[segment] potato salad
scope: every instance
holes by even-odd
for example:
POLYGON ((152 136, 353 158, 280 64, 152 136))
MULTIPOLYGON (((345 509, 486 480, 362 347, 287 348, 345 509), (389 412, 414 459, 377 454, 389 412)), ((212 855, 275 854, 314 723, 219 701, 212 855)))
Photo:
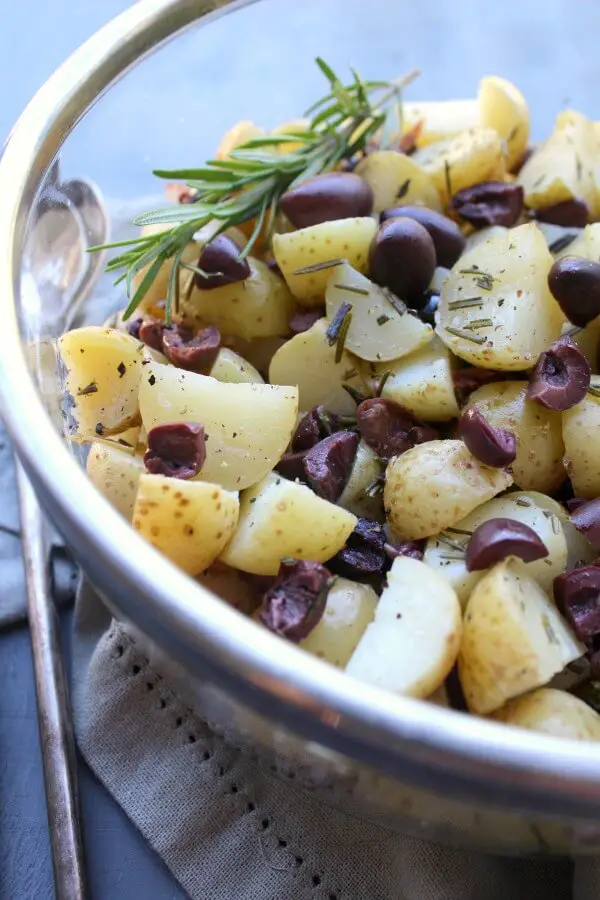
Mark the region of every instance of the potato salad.
POLYGON ((485 77, 472 100, 412 102, 398 99, 415 72, 393 84, 356 80, 345 86, 322 60, 317 61, 332 90, 302 118, 267 131, 242 121, 225 134, 213 159, 203 169, 156 173, 168 180, 166 207, 136 220, 142 231, 108 268, 123 269, 128 295, 108 324, 70 330, 59 339, 67 438, 88 446, 87 475, 137 533, 179 568, 274 634, 370 685, 493 720, 570 739, 600 740, 600 483, 600 124, 573 110, 561 111, 543 143, 531 144, 529 107, 516 85, 498 76, 485 77))

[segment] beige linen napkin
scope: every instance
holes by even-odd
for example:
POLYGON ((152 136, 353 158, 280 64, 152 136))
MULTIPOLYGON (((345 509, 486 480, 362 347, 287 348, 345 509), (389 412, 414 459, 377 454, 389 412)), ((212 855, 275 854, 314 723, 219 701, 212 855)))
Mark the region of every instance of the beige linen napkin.
POLYGON ((88 763, 194 900, 596 900, 600 895, 600 864, 593 858, 575 863, 508 859, 444 848, 362 822, 321 802, 313 793, 302 790, 249 751, 234 748, 210 729, 194 706, 193 696, 201 697, 201 685, 145 643, 132 627, 113 621, 90 585, 84 585, 78 599, 74 644, 74 711, 79 746, 88 763))

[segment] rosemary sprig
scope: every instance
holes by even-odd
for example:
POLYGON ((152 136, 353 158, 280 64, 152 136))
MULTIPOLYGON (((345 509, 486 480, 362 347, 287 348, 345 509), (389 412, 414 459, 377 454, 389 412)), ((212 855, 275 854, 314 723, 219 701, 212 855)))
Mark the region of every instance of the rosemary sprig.
POLYGON ((344 301, 340 306, 328 327, 325 335, 328 343, 331 346, 336 345, 335 360, 336 363, 340 362, 342 355, 347 334, 349 328, 352 320, 352 304, 344 301))
POLYGON ((160 224, 171 226, 165 231, 91 249, 125 248, 122 253, 110 261, 107 270, 121 273, 116 281, 126 280, 129 303, 123 315, 127 319, 140 304, 163 266, 170 261, 171 269, 165 306, 165 320, 171 322, 179 281, 178 275, 184 249, 198 231, 211 222, 214 226, 210 241, 231 227, 254 220, 254 229, 240 253, 242 259, 250 253, 262 233, 272 234, 281 196, 290 188, 309 177, 334 169, 342 160, 352 158, 382 129, 395 127, 401 135, 402 123, 401 95, 403 90, 419 73, 415 69, 393 82, 365 81, 353 70, 353 81, 345 86, 325 61, 317 57, 316 63, 329 83, 329 92, 309 109, 307 114, 313 116, 306 131, 260 136, 233 150, 227 160, 208 160, 204 167, 173 170, 155 170, 154 175, 171 180, 182 179, 194 192, 194 202, 151 211, 140 216, 133 223, 139 226, 160 224), (290 142, 296 145, 287 154, 272 151, 290 142), (133 291, 133 279, 143 273, 141 279, 133 291))

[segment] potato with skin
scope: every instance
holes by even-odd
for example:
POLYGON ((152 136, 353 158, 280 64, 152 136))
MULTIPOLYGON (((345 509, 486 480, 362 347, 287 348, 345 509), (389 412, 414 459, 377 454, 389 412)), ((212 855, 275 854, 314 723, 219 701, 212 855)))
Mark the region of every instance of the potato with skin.
POLYGON ((356 454, 348 480, 337 503, 355 515, 378 521, 383 521, 383 504, 380 494, 369 495, 368 490, 383 474, 383 466, 377 455, 362 439, 358 445, 356 454))
POLYGON ((256 338, 275 337, 287 334, 289 329, 289 320, 295 309, 295 303, 284 281, 259 259, 249 258, 251 276, 243 281, 208 290, 203 290, 195 287, 188 300, 182 295, 180 302, 183 322, 197 330, 208 324, 216 325, 222 335, 239 337, 245 340, 252 340, 256 338))
POLYGON ((491 500, 479 506, 463 519, 456 523, 455 528, 427 540, 423 561, 448 581, 456 592, 461 603, 464 607, 475 586, 484 577, 484 571, 467 571, 465 559, 470 534, 484 522, 494 518, 506 518, 518 521, 530 527, 540 538, 548 550, 548 556, 528 563, 519 560, 514 567, 522 567, 525 574, 537 581, 544 590, 551 594, 555 577, 565 571, 567 560, 567 542, 561 518, 543 506, 536 504, 533 497, 542 495, 515 492, 491 500))
POLYGON ((469 599, 464 618, 462 639, 458 662, 459 676, 468 707, 474 713, 484 715, 499 709, 506 701, 546 684, 569 663, 581 656, 583 648, 544 591, 516 565, 514 559, 508 558, 488 571, 475 588, 469 599))
POLYGON ((528 223, 485 241, 461 256, 442 287, 437 320, 437 334, 455 355, 477 366, 505 371, 520 371, 534 367, 540 353, 546 350, 560 335, 565 317, 549 290, 547 280, 553 260, 542 234, 534 223, 528 223))
POLYGON ((200 573, 213 563, 225 546, 235 530, 239 512, 239 501, 237 493, 224 490, 217 484, 173 478, 159 475, 142 474, 139 480, 132 518, 133 527, 150 543, 184 571, 192 575, 200 573))
POLYGON ((391 372, 384 384, 381 396, 393 400, 401 405, 417 418, 433 422, 445 422, 457 417, 459 413, 452 376, 453 361, 448 350, 437 336, 425 346, 396 361, 369 367, 370 383, 374 386, 387 372, 391 372))
POLYGON ((292 294, 302 306, 313 307, 322 304, 331 271, 329 267, 306 272, 297 271, 339 259, 344 259, 361 273, 367 273, 369 248, 377 229, 376 221, 370 217, 357 217, 326 222, 285 234, 274 234, 273 239, 273 254, 292 294))
POLYGON ((526 100, 516 86, 506 79, 496 76, 487 76, 482 79, 479 86, 478 97, 479 116, 481 125, 493 128, 502 140, 506 142, 506 166, 512 172, 521 161, 528 145, 530 129, 530 116, 526 100))
POLYGON ((415 540, 437 534, 455 524, 475 508, 512 485, 512 476, 506 471, 483 466, 469 452, 461 440, 437 440, 418 445, 398 457, 392 458, 387 467, 384 494, 384 506, 388 522, 395 537, 401 541, 415 540))
POLYGON ((411 158, 431 178, 441 197, 443 206, 447 206, 451 199, 448 187, 449 178, 452 195, 461 190, 504 174, 505 167, 502 142, 494 128, 474 127, 453 137, 433 143, 417 151, 411 158))
POLYGON ((146 357, 144 345, 131 336, 116 330, 95 326, 89 326, 65 332, 58 340, 58 350, 66 371, 63 384, 64 391, 72 397, 71 420, 67 427, 70 438, 78 442, 93 441, 98 435, 112 435, 138 424, 140 420, 138 390, 143 369, 142 362, 146 357))
POLYGON ((419 561, 403 556, 395 559, 387 578, 387 582, 376 609, 374 621, 369 625, 347 665, 346 672, 358 679, 401 695, 424 698, 430 696, 440 687, 456 660, 461 638, 461 614, 459 602, 452 588, 436 573, 419 561))
POLYGON ((310 329, 291 338, 273 356, 269 369, 269 381, 273 384, 297 386, 299 394, 299 410, 305 412, 322 403, 328 411, 343 415, 355 415, 356 403, 343 388, 344 383, 360 391, 364 389, 358 360, 347 351, 343 350, 340 361, 336 362, 336 347, 329 345, 326 336, 328 321, 324 318, 318 320, 310 329))
POLYGON ((440 194, 429 175, 407 155, 391 150, 376 150, 364 157, 354 170, 372 188, 374 199, 373 212, 378 213, 388 208, 411 205, 424 206, 439 212, 443 210, 440 194))
MULTIPOLYGON (((588 499, 594 499, 600 495, 600 398, 588 393, 581 402, 562 414, 562 432, 565 449, 564 465, 573 485, 576 495, 588 499)), ((600 391, 600 378, 596 377, 590 382, 593 389, 600 391)))
POLYGON ((567 110, 557 116, 554 130, 548 139, 541 144, 527 161, 519 173, 517 181, 524 189, 525 203, 529 208, 540 209, 568 200, 580 198, 586 200, 594 217, 598 211, 597 190, 595 183, 595 172, 597 152, 597 145, 592 122, 578 112, 567 110))
POLYGON ((264 384, 264 380, 256 368, 252 365, 239 354, 232 350, 226 347, 222 347, 219 351, 217 358, 210 372, 210 376, 221 382, 228 383, 247 383, 264 384))
POLYGON ((407 102, 403 104, 403 120, 404 132, 407 133, 420 123, 423 123, 416 142, 418 147, 424 147, 434 143, 454 137, 463 132, 476 128, 480 125, 480 108, 475 98, 441 101, 407 102))
POLYGON ((583 741, 600 741, 600 715, 580 699, 564 691, 547 688, 540 688, 508 702, 492 715, 495 720, 511 725, 532 730, 557 737, 583 741))
POLYGON ((345 510, 319 497, 308 487, 285 479, 276 473, 272 473, 241 495, 239 523, 235 534, 221 557, 222 561, 233 568, 259 575, 276 575, 282 559, 286 557, 323 562, 329 559, 342 548, 356 524, 356 517, 345 510))
POLYGON ((227 490, 241 490, 263 478, 278 462, 289 443, 296 421, 298 396, 296 388, 262 384, 222 383, 210 377, 155 363, 145 366, 139 392, 139 401, 143 424, 148 431, 154 426, 174 422, 198 422, 204 426, 206 443, 206 459, 197 479, 219 484, 227 490))
POLYGON ((517 447, 516 459, 512 464, 514 483, 524 490, 533 490, 551 494, 565 479, 565 471, 562 461, 564 450, 560 413, 547 409, 526 397, 527 381, 505 381, 484 385, 470 395, 467 408, 475 407, 493 427, 510 431, 515 435, 517 447))
POLYGON ((337 577, 329 591, 323 616, 308 636, 298 643, 301 648, 339 668, 345 668, 369 624, 373 621, 379 599, 372 587, 343 578, 337 577))
POLYGON ((91 446, 86 463, 87 474, 95 486, 119 513, 131 521, 139 480, 146 471, 142 457, 124 451, 95 441, 91 446))
POLYGON ((583 534, 574 527, 567 509, 562 504, 545 494, 535 491, 521 492, 522 499, 529 499, 537 506, 544 510, 548 517, 554 516, 558 518, 565 537, 567 549, 566 569, 570 570, 578 565, 590 563, 597 558, 598 554, 583 534))
POLYGON ((430 342, 435 335, 431 326, 405 311, 399 312, 397 306, 392 305, 385 291, 354 269, 346 262, 332 270, 326 289, 326 309, 328 321, 333 321, 343 303, 351 304, 351 319, 344 342, 344 347, 360 359, 373 362, 394 360, 404 357, 430 342))

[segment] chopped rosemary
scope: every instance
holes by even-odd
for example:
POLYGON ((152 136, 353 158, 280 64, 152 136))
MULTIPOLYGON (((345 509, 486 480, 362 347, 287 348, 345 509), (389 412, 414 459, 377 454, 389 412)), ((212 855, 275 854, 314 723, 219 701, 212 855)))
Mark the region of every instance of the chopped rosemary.
POLYGON ((461 529, 454 527, 449 527, 444 530, 449 533, 453 533, 468 536, 472 536, 473 532, 467 530, 461 529))
POLYGON ((468 334, 466 331, 461 331, 460 329, 456 329, 449 326, 445 326, 445 331, 457 337, 473 343, 481 345, 485 343, 487 339, 485 337, 481 337, 468 334))
POLYGON ((493 320, 487 318, 482 319, 476 319, 471 321, 466 325, 464 327, 465 330, 476 330, 480 328, 485 328, 494 326, 493 320))
POLYGON ((386 315, 387 314, 382 314, 377 318, 377 322, 378 326, 381 326, 390 321, 390 316, 386 315))
POLYGON ((356 287, 351 285, 341 284, 336 283, 333 286, 338 289, 361 295, 368 296, 370 292, 366 289, 356 287))
POLYGON ((558 238, 553 242, 549 246, 549 251, 553 254, 559 253, 567 247, 576 239, 577 235, 574 233, 568 233, 558 238))
POLYGON ((391 370, 387 370, 382 376, 379 380, 377 384, 375 393, 375 397, 381 397, 385 385, 392 374, 391 370))
POLYGON ((300 275, 309 274, 326 269, 335 267, 344 263, 346 261, 342 258, 338 258, 336 259, 328 260, 318 263, 300 268, 292 272, 292 275, 300 275))
POLYGON ((357 406, 364 401, 367 397, 351 385, 343 383, 342 388, 344 389, 357 405, 357 406))
POLYGON ((447 159, 444 162, 444 170, 446 190, 449 198, 453 198, 453 193, 452 189, 450 171, 450 165, 447 159))
POLYGON ((336 169, 340 162, 362 152, 375 135, 382 132, 402 133, 402 90, 420 73, 415 69, 395 81, 365 81, 352 69, 353 80, 345 85, 325 61, 317 57, 316 63, 328 82, 328 92, 307 111, 311 123, 306 130, 259 136, 234 149, 226 159, 210 160, 202 167, 154 171, 156 177, 184 181, 193 193, 193 202, 173 205, 141 215, 134 222, 139 226, 158 224, 169 226, 165 230, 135 237, 129 240, 89 248, 92 252, 119 246, 123 251, 108 263, 109 271, 121 271, 118 281, 125 280, 129 301, 123 317, 129 318, 142 301, 164 265, 170 266, 164 318, 170 324, 179 283, 178 275, 184 250, 199 230, 210 223, 217 225, 211 239, 233 226, 253 221, 251 234, 240 253, 241 260, 249 254, 262 234, 272 235, 281 196, 289 189, 309 177, 336 169), (286 145, 293 145, 288 153, 272 152, 286 145), (142 272, 143 276, 134 289, 132 280, 142 272))
POLYGON ((476 284, 481 290, 492 291, 494 283, 497 279, 489 273, 482 271, 475 267, 472 268, 459 270, 459 274, 470 275, 474 275, 476 284))
POLYGON ((396 195, 396 199, 399 200, 404 198, 408 192, 411 182, 411 178, 407 178, 400 187, 396 195))
POLYGON ((96 382, 92 382, 85 387, 77 391, 77 396, 85 396, 96 393, 98 389, 96 382))
POLYGON ((382 288, 382 291, 385 297, 396 312, 402 317, 407 311, 407 307, 405 303, 387 288, 382 288))
POLYGON ((337 343, 346 318, 349 313, 351 314, 352 304, 344 301, 338 309, 328 327, 325 334, 328 344, 332 346, 337 343))
POLYGON ((358 375, 359 373, 357 369, 356 368, 352 368, 344 372, 342 377, 344 381, 348 380, 358 375))
POLYGON ((365 490, 366 497, 373 499, 377 496, 383 492, 385 484, 385 478, 383 475, 379 475, 365 490))
POLYGON ((466 548, 465 545, 451 539, 444 531, 437 536, 437 541, 442 543, 464 554, 466 548))
POLYGON ((515 502, 519 506, 526 507, 530 507, 532 503, 528 500, 524 498, 518 497, 515 502))
POLYGON ((443 553, 445 554, 439 554, 439 558, 441 559, 457 561, 464 561, 465 556, 461 555, 449 554, 443 553))
POLYGON ((469 308, 481 306, 483 305, 483 298, 480 296, 469 298, 465 298, 457 301, 453 301, 448 303, 448 309, 452 310, 464 308, 469 308))

